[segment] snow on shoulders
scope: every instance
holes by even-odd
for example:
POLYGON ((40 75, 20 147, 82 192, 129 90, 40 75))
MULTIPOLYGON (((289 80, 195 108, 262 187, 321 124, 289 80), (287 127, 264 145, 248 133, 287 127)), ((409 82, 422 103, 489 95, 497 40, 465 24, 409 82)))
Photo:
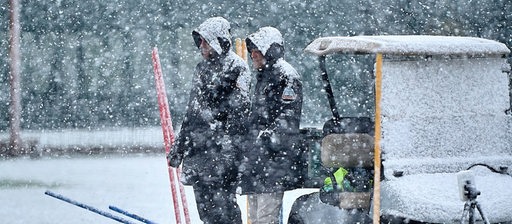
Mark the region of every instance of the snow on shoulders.
POLYGON ((296 80, 300 80, 300 76, 296 70, 294 69, 292 65, 291 65, 282 58, 281 58, 277 60, 274 66, 280 69, 282 73, 283 74, 287 77, 289 81, 296 80))
POLYGON ((231 51, 230 51, 226 59, 230 65, 229 69, 236 68, 240 68, 241 72, 237 80, 237 87, 241 89, 242 90, 242 94, 246 97, 248 97, 250 85, 251 77, 249 68, 247 63, 239 56, 235 53, 231 51))

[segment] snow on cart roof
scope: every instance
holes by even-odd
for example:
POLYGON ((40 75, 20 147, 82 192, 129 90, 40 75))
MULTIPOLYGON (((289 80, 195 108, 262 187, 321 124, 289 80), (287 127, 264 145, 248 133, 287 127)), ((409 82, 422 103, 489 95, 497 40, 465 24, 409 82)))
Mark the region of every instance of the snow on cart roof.
POLYGON ((335 53, 377 53, 407 55, 466 55, 470 56, 479 55, 502 55, 507 54, 511 51, 504 44, 496 41, 472 37, 444 36, 412 35, 391 35, 387 36, 361 36, 343 37, 339 36, 335 37, 322 37, 315 40, 306 47, 304 51, 320 56, 335 53))

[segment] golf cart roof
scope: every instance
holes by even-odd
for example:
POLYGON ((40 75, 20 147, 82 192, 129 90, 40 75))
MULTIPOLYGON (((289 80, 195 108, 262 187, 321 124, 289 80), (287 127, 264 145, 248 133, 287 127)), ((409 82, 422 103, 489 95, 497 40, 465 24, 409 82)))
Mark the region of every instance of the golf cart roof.
POLYGON ((324 37, 316 39, 305 48, 305 51, 320 56, 336 53, 378 53, 400 55, 465 55, 469 56, 482 55, 501 55, 508 54, 510 51, 505 44, 490 40, 480 38, 470 37, 442 36, 412 35, 398 35, 396 36, 390 35, 388 36, 361 36, 343 37, 339 36, 335 37, 324 37))

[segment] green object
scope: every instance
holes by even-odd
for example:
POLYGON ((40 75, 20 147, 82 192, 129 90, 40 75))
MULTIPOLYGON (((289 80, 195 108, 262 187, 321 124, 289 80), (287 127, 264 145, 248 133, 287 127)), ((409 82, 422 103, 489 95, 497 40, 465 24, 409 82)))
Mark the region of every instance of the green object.
MULTIPOLYGON (((350 191, 352 190, 351 184, 350 186, 350 181, 346 180, 345 177, 348 173, 348 172, 345 168, 340 167, 337 171, 333 173, 334 176, 338 187, 339 188, 335 190, 350 191)), ((332 181, 331 177, 328 177, 324 179, 324 184, 323 189, 328 192, 334 190, 332 181)))

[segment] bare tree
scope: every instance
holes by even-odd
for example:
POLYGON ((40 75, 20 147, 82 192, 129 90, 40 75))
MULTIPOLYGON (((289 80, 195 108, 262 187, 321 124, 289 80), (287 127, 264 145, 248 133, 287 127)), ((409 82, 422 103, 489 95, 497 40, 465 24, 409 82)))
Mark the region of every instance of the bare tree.
POLYGON ((21 71, 20 62, 20 27, 19 18, 20 6, 18 0, 10 0, 10 37, 9 39, 10 45, 10 98, 11 96, 9 109, 10 119, 10 140, 9 155, 17 155, 21 153, 20 123, 21 113, 21 98, 20 69, 21 71))

